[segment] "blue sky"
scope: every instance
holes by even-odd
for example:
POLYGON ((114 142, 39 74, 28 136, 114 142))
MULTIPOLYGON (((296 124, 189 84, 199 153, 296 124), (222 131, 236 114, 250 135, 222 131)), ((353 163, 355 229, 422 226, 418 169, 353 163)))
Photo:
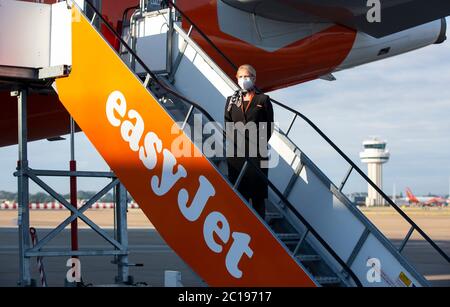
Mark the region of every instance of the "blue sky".
MULTIPOLYGON (((440 194, 447 194, 449 189, 450 169, 450 42, 441 45, 435 45, 382 61, 369 64, 334 74, 338 80, 333 82, 318 80, 269 93, 273 97, 287 104, 306 115, 314 122, 359 165, 366 171, 366 166, 359 162, 358 156, 364 139, 370 136, 379 136, 388 141, 388 147, 391 153, 391 159, 384 167, 384 190, 390 194, 395 182, 398 193, 408 186, 417 194, 435 193, 440 194)), ((313 138, 310 130, 298 123, 293 131, 294 140, 300 143, 306 154, 325 169, 325 173, 337 182, 341 179, 347 168, 343 162, 328 152, 318 138, 313 138)), ((40 141, 29 144, 30 157, 30 165, 35 168, 61 169, 67 167, 69 158, 68 141, 52 143, 40 141)), ((81 133, 76 136, 77 156, 79 169, 90 170, 107 170, 107 166, 86 138, 81 133)), ((0 179, 0 190, 16 191, 16 181, 12 175, 17 159, 17 145, 0 149, 0 167, 2 175, 0 179)), ((101 180, 86 179, 79 181, 79 190, 95 190, 106 182, 101 180)), ((353 177, 349 183, 349 191, 365 191, 367 185, 353 177)), ((50 184, 62 192, 68 192, 68 180, 50 179, 50 184)), ((276 120, 281 122, 282 127, 287 125, 289 116, 276 109, 276 120)), ((35 192, 40 190, 32 184, 31 191, 35 192)))
MULTIPOLYGON (((308 116, 318 126, 355 161, 366 171, 366 166, 359 162, 358 156, 364 139, 370 136, 379 136, 388 141, 388 147, 391 153, 391 159, 384 167, 384 190, 391 193, 394 182, 398 193, 408 186, 418 194, 436 193, 447 194, 449 190, 450 168, 450 45, 448 41, 441 45, 434 45, 399 56, 355 68, 335 74, 337 81, 332 82, 317 80, 271 93, 271 96, 287 103, 292 107, 308 116)), ((323 147, 316 147, 308 144, 311 150, 304 150, 314 161, 319 162, 315 157, 325 160, 330 156, 322 153, 323 147)), ((310 132, 300 127, 294 132, 297 143, 303 138, 309 141, 310 132)), ((333 172, 343 163, 335 163, 336 159, 321 162, 333 172)), ((344 177, 345 170, 339 169, 340 178, 344 177)), ((363 189, 364 185, 358 184, 354 189, 363 189)), ((282 120, 287 117, 282 115, 277 118, 282 120)))

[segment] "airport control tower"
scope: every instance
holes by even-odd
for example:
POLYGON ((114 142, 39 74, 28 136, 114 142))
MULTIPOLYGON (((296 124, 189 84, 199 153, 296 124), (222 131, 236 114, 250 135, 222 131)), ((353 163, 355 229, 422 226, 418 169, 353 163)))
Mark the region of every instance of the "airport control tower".
MULTIPOLYGON (((363 144, 364 150, 360 154, 361 161, 368 164, 368 176, 378 187, 382 188, 382 164, 386 163, 389 160, 390 154, 388 150, 386 150, 386 141, 383 141, 376 137, 364 141, 363 144)), ((372 206, 383 205, 385 204, 383 199, 369 183, 368 188, 368 195, 366 199, 366 206, 372 206)))

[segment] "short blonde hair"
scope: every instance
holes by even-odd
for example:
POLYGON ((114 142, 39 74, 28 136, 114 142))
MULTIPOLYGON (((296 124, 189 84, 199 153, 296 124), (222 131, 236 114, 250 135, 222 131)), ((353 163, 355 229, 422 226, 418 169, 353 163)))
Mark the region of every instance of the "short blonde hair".
POLYGON ((238 69, 237 72, 242 71, 240 70, 245 70, 249 72, 253 77, 256 77, 256 71, 254 67, 248 64, 243 64, 245 65, 241 65, 238 69))

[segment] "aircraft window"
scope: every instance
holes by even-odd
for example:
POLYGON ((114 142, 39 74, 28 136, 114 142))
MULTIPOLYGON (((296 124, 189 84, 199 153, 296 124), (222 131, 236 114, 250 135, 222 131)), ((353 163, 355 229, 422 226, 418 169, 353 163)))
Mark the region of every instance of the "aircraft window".
POLYGON ((365 145, 364 148, 371 149, 385 149, 386 145, 387 144, 367 144, 369 145, 365 145))

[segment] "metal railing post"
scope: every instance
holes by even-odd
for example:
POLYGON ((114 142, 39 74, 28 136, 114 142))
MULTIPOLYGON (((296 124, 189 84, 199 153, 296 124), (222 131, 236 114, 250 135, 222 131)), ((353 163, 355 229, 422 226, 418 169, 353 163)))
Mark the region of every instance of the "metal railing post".
POLYGON ((410 238, 413 233, 415 229, 414 227, 411 227, 408 232, 401 244, 398 250, 400 254, 401 252, 402 254, 402 252, 410 238))
MULTIPOLYGON (((116 231, 117 241, 128 251, 128 243, 127 220, 127 206, 128 202, 127 197, 127 191, 123 184, 119 183, 115 188, 116 192, 115 207, 116 227, 116 231)), ((117 282, 122 283, 129 283, 129 268, 128 255, 124 254, 118 256, 117 266, 118 270, 117 282)))
POLYGON ((234 184, 234 189, 238 189, 241 182, 247 170, 248 166, 248 161, 245 161, 241 170, 234 184))
MULTIPOLYGON (((71 115, 70 120, 70 157, 69 168, 71 172, 76 172, 77 168, 75 158, 75 123, 73 118, 71 115)), ((77 176, 70 176, 70 201, 74 209, 78 209, 77 198, 77 176)), ((71 224, 71 251, 78 251, 78 219, 74 219, 71 224)), ((70 214, 73 215, 73 213, 70 214)))
POLYGON ((188 122, 190 117, 192 114, 194 107, 191 105, 185 118, 182 124, 181 129, 182 130, 184 130, 188 122))
POLYGON ((349 178, 351 173, 353 170, 353 166, 350 166, 350 167, 341 183, 339 187, 339 191, 343 192, 342 191, 349 178))
POLYGON ((32 284, 30 268, 30 258, 25 255, 27 250, 30 248, 29 223, 29 179, 26 173, 28 168, 27 135, 27 96, 28 92, 27 89, 21 89, 11 93, 11 95, 17 97, 18 103, 18 161, 17 166, 18 188, 18 219, 19 241, 19 286, 31 286, 32 284))
POLYGON ((173 36, 174 32, 173 21, 174 23, 173 16, 173 11, 172 6, 169 5, 169 28, 167 33, 167 37, 166 64, 166 71, 168 75, 171 75, 172 71, 173 43, 173 36))
POLYGON ((297 114, 296 113, 288 128, 286 134, 286 136, 288 136, 292 128, 294 123, 297 118, 297 114))

